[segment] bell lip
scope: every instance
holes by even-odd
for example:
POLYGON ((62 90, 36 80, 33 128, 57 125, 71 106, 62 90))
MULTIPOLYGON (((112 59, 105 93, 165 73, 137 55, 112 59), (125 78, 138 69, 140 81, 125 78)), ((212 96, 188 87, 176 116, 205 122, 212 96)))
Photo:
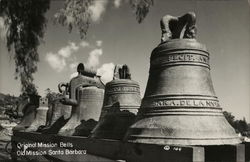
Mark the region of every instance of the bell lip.
POLYGON ((183 146, 210 146, 229 145, 236 145, 242 143, 242 142, 239 137, 223 138, 205 139, 161 139, 143 138, 139 138, 134 140, 128 139, 125 136, 124 140, 130 143, 138 143, 151 144, 164 145, 183 146))
POLYGON ((227 122, 226 118, 222 114, 222 110, 220 116, 209 115, 203 116, 197 115, 171 115, 160 117, 159 116, 145 117, 141 118, 137 117, 136 122, 130 126, 128 130, 124 139, 131 142, 145 143, 168 144, 201 145, 213 145, 232 144, 236 144, 240 142, 240 138, 237 134, 232 126, 227 122), (176 126, 172 125, 176 123, 176 126), (150 127, 146 126, 150 125, 150 127))
POLYGON ((164 51, 181 50, 185 50, 183 49, 190 50, 196 50, 201 51, 207 53, 208 53, 208 51, 205 45, 201 43, 200 43, 195 39, 172 39, 165 42, 161 43, 152 51, 152 55, 156 55, 156 54, 164 51))
POLYGON ((131 126, 124 137, 124 141, 130 142, 133 143, 142 143, 149 144, 168 145, 185 145, 183 146, 190 145, 194 145, 198 146, 198 145, 202 146, 211 145, 233 145, 242 143, 239 136, 235 133, 235 135, 218 137, 205 137, 207 138, 199 137, 187 137, 183 138, 177 137, 165 137, 161 136, 157 137, 156 136, 152 137, 152 136, 137 135, 132 133, 131 126))

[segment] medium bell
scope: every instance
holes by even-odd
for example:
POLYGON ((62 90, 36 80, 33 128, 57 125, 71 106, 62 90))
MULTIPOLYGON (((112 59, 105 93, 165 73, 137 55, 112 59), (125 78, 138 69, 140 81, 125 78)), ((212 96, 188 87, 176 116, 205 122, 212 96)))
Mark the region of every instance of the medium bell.
POLYGON ((51 106, 49 110, 52 112, 48 113, 47 114, 47 119, 46 126, 40 131, 43 133, 52 134, 56 134, 66 123, 70 117, 71 113, 71 106, 67 105, 63 105, 59 100, 60 100, 60 97, 52 101, 52 102, 51 106))
POLYGON ((60 100, 61 103, 65 105, 72 106, 71 115, 69 119, 65 125, 59 130, 58 134, 61 135, 68 136, 72 135, 87 136, 89 135, 91 130, 95 127, 100 116, 103 101, 104 91, 104 84, 101 82, 100 77, 96 75, 96 71, 94 69, 84 66, 84 64, 80 63, 77 68, 78 76, 72 78, 69 83, 60 83, 58 86, 60 92, 63 92, 62 87, 65 87, 64 96, 60 100), (69 93, 69 98, 65 95, 69 93))
POLYGON ((35 118, 31 124, 26 130, 25 128, 25 132, 29 132, 36 131, 38 130, 39 126, 45 126, 46 122, 48 108, 48 99, 46 98, 40 98, 39 105, 39 106, 36 110, 35 118))
POLYGON ((80 63, 77 67, 77 69, 78 75, 70 80, 69 84, 67 83, 60 83, 58 86, 60 92, 62 91, 61 88, 62 87, 66 87, 67 90, 68 88, 69 94, 69 98, 74 100, 77 98, 76 94, 76 88, 80 86, 80 85, 87 86, 94 86, 99 88, 104 89, 104 86, 99 77, 99 76, 95 75, 97 74, 97 71, 91 68, 86 66, 82 63, 80 63))
POLYGON ((71 116, 69 120, 66 125, 63 126, 60 130, 58 134, 67 136, 67 135, 88 136, 93 129, 96 125, 99 119, 101 112, 102 104, 103 102, 104 90, 93 86, 85 87, 81 86, 76 89, 76 98, 78 102, 77 103, 74 108, 72 108, 71 116))
POLYGON ((69 93, 69 84, 67 83, 61 83, 58 85, 58 89, 61 94, 55 98, 54 99, 50 98, 48 98, 49 103, 50 101, 48 112, 47 110, 47 115, 46 126, 44 127, 39 127, 41 128, 37 131, 47 134, 57 134, 60 129, 66 124, 69 119, 71 115, 71 106, 69 105, 65 105, 60 102, 61 99, 67 97, 69 93), (64 89, 62 88, 65 87, 64 89))
POLYGON ((29 95, 29 96, 24 99, 24 100, 19 103, 18 107, 18 111, 22 111, 23 116, 20 123, 12 129, 14 130, 12 131, 20 131, 24 130, 30 126, 35 119, 36 110, 39 106, 39 100, 40 96, 36 95, 29 95))
POLYGON ((144 97, 135 123, 129 129, 125 139, 130 142, 141 143, 166 144, 177 145, 211 145, 234 144, 241 143, 233 128, 229 124, 223 115, 219 101, 215 94, 210 74, 209 53, 204 45, 196 41, 195 37, 196 33, 195 21, 195 17, 194 13, 189 13, 181 17, 164 16, 161 22, 162 32, 162 43, 152 51, 150 62, 150 69, 148 81, 144 97), (180 34, 184 33, 183 38, 180 34))
POLYGON ((140 89, 138 83, 130 79, 130 74, 127 65, 121 66, 116 66, 114 76, 114 80, 106 84, 105 91, 103 106, 100 121, 92 132, 91 138, 111 139, 115 139, 119 140, 123 138, 129 126, 134 123, 137 112, 141 102, 140 89))
POLYGON ((51 126, 56 123, 56 122, 59 118, 63 116, 65 118, 63 119, 68 119, 70 116, 71 111, 71 107, 67 105, 63 105, 63 104, 59 102, 59 99, 55 99, 57 100, 52 104, 52 114, 50 123, 49 123, 51 126))

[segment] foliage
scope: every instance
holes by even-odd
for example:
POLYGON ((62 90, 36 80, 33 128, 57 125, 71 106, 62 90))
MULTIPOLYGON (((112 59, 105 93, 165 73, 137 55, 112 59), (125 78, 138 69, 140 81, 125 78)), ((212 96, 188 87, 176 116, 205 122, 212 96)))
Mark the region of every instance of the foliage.
POLYGON ((248 129, 248 125, 244 117, 243 120, 236 120, 234 123, 234 127, 236 130, 237 131, 241 133, 243 135, 247 133, 248 129))
POLYGON ((154 2, 153 0, 130 0, 130 3, 135 12, 136 16, 136 20, 140 23, 142 22, 147 15, 151 6, 155 3, 154 2))
POLYGON ((81 38, 84 38, 87 33, 87 31, 89 27, 91 19, 91 13, 89 9, 89 7, 93 2, 93 0, 66 0, 64 6, 55 16, 55 22, 56 22, 64 26, 67 26, 69 30, 70 33, 73 27, 73 26, 78 28, 80 35, 81 38))
POLYGON ((229 123, 232 127, 233 126, 235 121, 235 116, 232 115, 232 113, 225 111, 223 113, 226 119, 229 123))
MULTIPOLYGON (((25 94, 37 94, 36 86, 34 85, 33 80, 34 80, 33 75, 37 70, 37 64, 39 60, 38 47, 40 44, 44 35, 45 30, 47 21, 45 17, 45 13, 49 10, 51 0, 0 0, 0 16, 4 18, 7 29, 6 39, 8 51, 14 51, 14 59, 16 67, 16 79, 20 79, 22 87, 21 91, 25 94)), ((78 28, 81 38, 84 38, 86 36, 89 26, 91 22, 91 15, 92 13, 89 8, 92 4, 99 0, 64 0, 65 2, 64 7, 54 16, 56 17, 55 22, 68 27, 70 32, 74 27, 78 28)), ((153 0, 131 0, 129 1, 136 15, 136 19, 140 24, 148 13, 150 8, 153 4, 153 0)))
POLYGON ((16 105, 19 100, 19 98, 14 96, 12 96, 9 94, 6 95, 1 93, 0 102, 0 106, 2 107, 11 106, 12 107, 16 106, 16 105))
POLYGON ((8 29, 6 37, 8 50, 10 51, 13 49, 15 54, 14 57, 16 68, 16 80, 19 76, 21 83, 22 87, 21 91, 28 94, 37 93, 35 85, 33 83, 33 75, 37 70, 37 62, 39 61, 39 57, 37 49, 44 35, 44 31, 46 24, 45 12, 49 9, 50 0, 0 0, 0 14, 5 20, 5 24, 8 29))
MULTIPOLYGON (((59 12, 55 14, 55 23, 58 23, 64 26, 67 26, 69 30, 70 33, 74 27, 78 28, 78 30, 80 34, 80 38, 83 39, 86 35, 89 27, 91 23, 91 15, 93 14, 89 8, 90 6, 94 4, 94 1, 99 1, 97 0, 65 0, 64 6, 59 12)), ((141 23, 147 15, 151 6, 153 5, 154 0, 130 0, 130 4, 135 13, 137 22, 141 23)))
POLYGON ((55 100, 56 99, 62 96, 62 94, 61 93, 57 93, 52 91, 48 88, 45 90, 46 96, 47 99, 48 97, 48 105, 54 104, 53 103, 55 100))
POLYGON ((247 124, 247 123, 244 117, 243 120, 235 120, 235 116, 233 116, 230 112, 224 111, 223 113, 225 117, 231 126, 235 129, 237 133, 241 133, 242 135, 249 136, 250 138, 250 124, 247 124))
POLYGON ((0 111, 0 115, 5 114, 9 116, 9 120, 10 119, 16 118, 17 112, 17 107, 19 100, 19 98, 9 94, 4 94, 0 93, 0 107, 1 107, 0 111))

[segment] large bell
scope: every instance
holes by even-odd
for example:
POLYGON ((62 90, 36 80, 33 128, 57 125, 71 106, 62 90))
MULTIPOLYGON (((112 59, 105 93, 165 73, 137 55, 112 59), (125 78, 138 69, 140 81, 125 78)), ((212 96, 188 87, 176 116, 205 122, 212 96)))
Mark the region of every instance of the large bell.
POLYGON ((120 67, 116 65, 116 69, 114 75, 114 80, 106 84, 105 91, 103 106, 101 115, 100 120, 94 130, 92 132, 94 133, 90 136, 93 138, 109 139, 113 139, 122 140, 129 126, 134 123, 137 112, 141 102, 140 89, 138 83, 130 79, 130 74, 127 65, 125 65, 120 67))
POLYGON ((129 129, 125 139, 131 142, 142 143, 164 144, 181 145, 210 145, 233 144, 241 143, 233 128, 229 124, 223 115, 219 101, 215 94, 210 74, 209 53, 204 45, 196 41, 195 37, 196 31, 194 22, 195 18, 193 13, 189 13, 181 17, 177 17, 167 16, 161 21, 163 30, 162 43, 152 51, 150 62, 150 68, 148 81, 144 97, 139 111, 137 120, 129 129), (174 32, 181 32, 181 30, 176 31, 172 29, 180 28, 180 24, 187 27, 182 39, 179 33, 171 33, 174 32), (180 37, 172 39, 174 35, 180 37))

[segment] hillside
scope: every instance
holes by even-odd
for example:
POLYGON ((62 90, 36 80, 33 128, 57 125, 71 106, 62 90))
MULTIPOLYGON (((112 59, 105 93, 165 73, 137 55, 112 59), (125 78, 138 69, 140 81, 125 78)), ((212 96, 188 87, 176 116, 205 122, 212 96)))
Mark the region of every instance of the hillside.
POLYGON ((14 96, 12 96, 8 94, 7 95, 2 93, 0 93, 0 114, 3 114, 4 113, 6 109, 10 109, 17 104, 19 98, 14 96))
POLYGON ((5 94, 1 93, 0 94, 0 100, 2 100, 7 96, 5 94))

